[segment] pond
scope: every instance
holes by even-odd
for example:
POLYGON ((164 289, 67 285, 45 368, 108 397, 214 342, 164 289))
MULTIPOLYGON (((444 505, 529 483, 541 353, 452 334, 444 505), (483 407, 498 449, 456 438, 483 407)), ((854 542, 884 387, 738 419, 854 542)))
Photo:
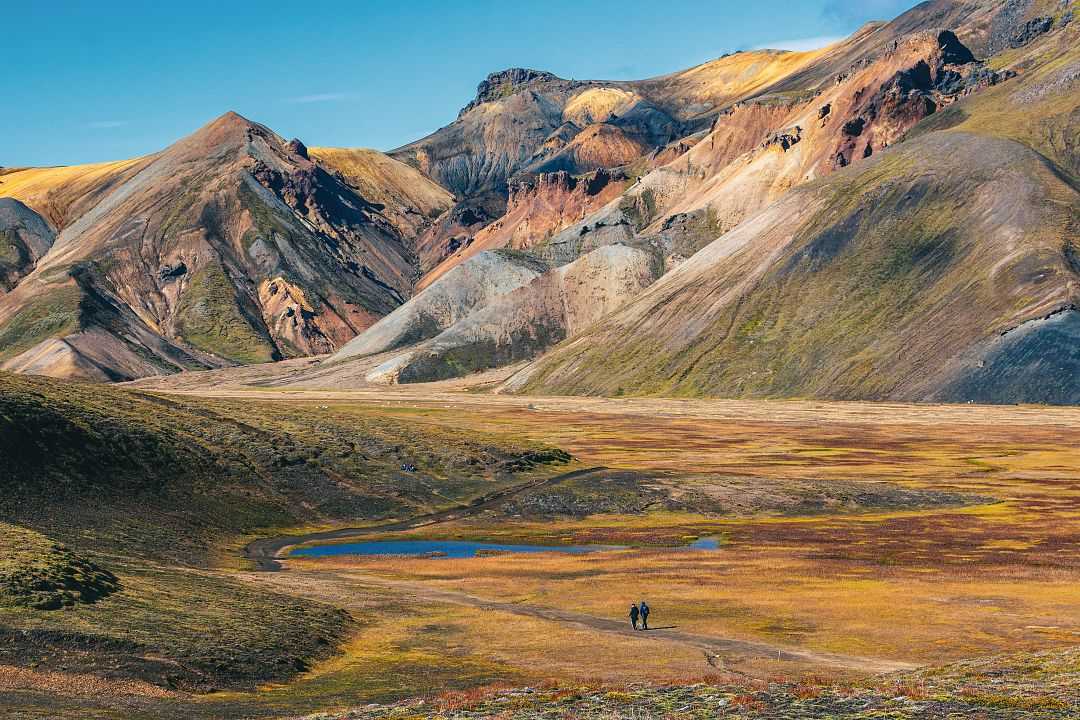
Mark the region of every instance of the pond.
MULTIPOLYGON (((608 550, 627 549, 622 546, 590 545, 546 545, 490 543, 464 540, 393 540, 315 545, 295 549, 289 555, 313 557, 344 555, 387 556, 429 556, 435 558, 471 558, 488 554, 553 552, 571 554, 580 554, 608 550)), ((689 549, 706 550, 719 548, 719 541, 714 538, 702 538, 684 547, 689 549)))

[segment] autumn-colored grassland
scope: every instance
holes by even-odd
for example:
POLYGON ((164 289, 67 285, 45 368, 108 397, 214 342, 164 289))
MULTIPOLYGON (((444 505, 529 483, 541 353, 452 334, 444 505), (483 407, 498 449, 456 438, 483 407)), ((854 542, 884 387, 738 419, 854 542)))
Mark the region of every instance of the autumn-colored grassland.
MULTIPOLYGON (((716 677, 701 649, 665 640, 661 631, 639 638, 446 599, 453 597, 537 608, 554 608, 602 619, 622 619, 629 602, 646 597, 655 610, 654 624, 701 635, 922 665, 1009 652, 1080 644, 1080 451, 1075 442, 1080 412, 1058 409, 803 403, 694 403, 658 401, 603 401, 454 398, 427 399, 414 394, 373 402, 380 412, 418 424, 505 433, 566 448, 583 464, 668 473, 710 473, 775 481, 886 481, 909 487, 962 493, 990 500, 969 506, 795 516, 725 517, 666 511, 580 519, 507 517, 492 513, 413 531, 407 536, 628 545, 630 549, 584 555, 507 555, 463 560, 341 557, 289 560, 283 575, 248 575, 249 580, 352 606, 365 627, 343 656, 310 673, 293 688, 331 676, 355 698, 375 687, 365 680, 377 667, 427 669, 425 673, 389 671, 403 685, 395 691, 384 682, 371 694, 382 700, 435 690, 449 673, 461 687, 487 682, 688 681, 716 677), (723 539, 719 551, 691 551, 673 547, 707 535, 723 539), (354 609, 357 596, 381 598, 372 612, 354 609)), ((721 667, 750 674, 795 677, 821 676, 822 667, 720 653, 721 667)), ((324 394, 318 402, 372 402, 324 394)), ((305 393, 294 393, 289 401, 306 403, 305 393)), ((853 673, 825 668, 831 678, 853 673)))

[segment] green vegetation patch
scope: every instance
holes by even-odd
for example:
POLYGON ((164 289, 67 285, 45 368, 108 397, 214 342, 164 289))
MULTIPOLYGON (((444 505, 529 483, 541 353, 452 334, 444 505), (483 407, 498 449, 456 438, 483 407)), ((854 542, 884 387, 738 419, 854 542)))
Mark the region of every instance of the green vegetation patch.
POLYGON ((17 234, 11 231, 5 230, 0 230, 0 272, 4 272, 4 265, 14 266, 26 261, 25 252, 25 248, 21 240, 17 234))
POLYGON ((82 291, 75 285, 66 285, 48 291, 34 297, 24 304, 16 314, 0 327, 0 361, 7 360, 20 354, 49 338, 65 336, 78 330, 80 323, 80 304, 82 297, 82 291))
POLYGON ((92 603, 119 590, 119 582, 115 575, 36 532, 0 522, 0 545, 6 550, 0 558, 0 605, 15 605, 41 610, 54 610, 80 603, 92 603))
POLYGON ((251 688, 260 683, 284 680, 311 667, 312 663, 331 655, 354 627, 347 612, 324 604, 276 593, 216 573, 142 566, 121 561, 116 565, 123 586, 101 603, 79 606, 74 611, 45 613, 14 606, 0 607, 0 665, 62 667, 75 673, 99 673, 106 667, 111 675, 145 681, 163 687, 194 691, 207 691, 222 688, 251 688))
POLYGON ((566 454, 546 446, 499 435, 462 434, 451 427, 424 419, 388 417, 371 408, 293 403, 195 400, 163 397, 112 387, 66 383, 0 373, 0 515, 75 544, 198 565, 207 561, 207 547, 224 537, 260 528, 323 522, 333 519, 375 519, 430 511, 484 495, 534 468, 564 462, 566 454), (417 467, 415 472, 402 472, 403 463, 417 467))
POLYGON ((646 188, 636 195, 624 195, 619 207, 624 214, 633 224, 636 231, 640 231, 656 218, 659 209, 654 191, 650 188, 646 188))
POLYGON ((176 329, 179 336, 195 347, 236 362, 245 363, 268 362, 276 358, 276 349, 263 328, 259 328, 243 309, 235 288, 220 264, 211 263, 196 272, 181 298, 177 311, 176 329))
MULTIPOLYGON (((276 592, 211 568, 222 560, 222 546, 238 548, 255 533, 307 524, 401 517, 462 504, 565 462, 569 456, 551 447, 498 434, 462 433, 448 414, 410 409, 404 416, 366 406, 173 398, 112 387, 0 374, 0 519, 0 543, 7 552, 0 565, 0 664, 140 680, 182 690, 238 689, 287 680, 335 654, 356 629, 356 620, 340 609, 276 592), (58 605, 65 612, 40 612, 34 605, 58 605)), ((312 694, 339 692, 321 685, 312 694)), ((192 717, 186 705, 175 717, 192 717)), ((236 568, 238 558, 229 557, 227 567, 236 568)), ((488 678, 486 666, 473 672, 488 678)), ((0 700, 0 715, 10 708, 0 700)), ((371 668, 372 683, 381 669, 371 668)))

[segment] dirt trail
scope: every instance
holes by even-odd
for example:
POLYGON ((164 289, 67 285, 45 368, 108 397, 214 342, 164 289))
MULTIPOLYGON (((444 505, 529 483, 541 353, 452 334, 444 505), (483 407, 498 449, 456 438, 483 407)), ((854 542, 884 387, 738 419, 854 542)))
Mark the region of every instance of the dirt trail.
POLYGON ((282 569, 278 558, 286 549, 303 543, 357 537, 376 533, 405 531, 467 517, 526 491, 608 470, 600 466, 576 470, 551 477, 537 479, 511 487, 501 489, 475 499, 469 504, 414 517, 406 520, 362 528, 347 528, 301 535, 287 535, 256 540, 245 547, 244 556, 253 562, 255 570, 272 572, 282 569))
POLYGON ((635 638, 643 642, 666 642, 684 645, 730 660, 734 657, 769 659, 848 669, 873 674, 912 670, 918 665, 899 661, 838 654, 690 632, 661 626, 646 632, 634 631, 627 620, 619 620, 533 604, 488 599, 463 592, 432 587, 419 583, 387 578, 359 571, 337 570, 333 572, 323 571, 299 571, 289 580, 249 574, 252 579, 286 584, 281 590, 349 608, 349 602, 342 603, 342 599, 355 595, 355 583, 382 587, 402 594, 407 601, 452 604, 509 613, 592 630, 635 638))

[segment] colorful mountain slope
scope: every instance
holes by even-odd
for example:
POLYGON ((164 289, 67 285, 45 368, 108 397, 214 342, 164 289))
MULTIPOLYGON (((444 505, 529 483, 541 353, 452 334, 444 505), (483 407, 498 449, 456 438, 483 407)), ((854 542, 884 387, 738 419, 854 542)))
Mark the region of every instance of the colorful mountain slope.
MULTIPOLYGON (((191 368, 273 360, 281 357, 332 351, 401 303, 411 293, 415 262, 402 233, 413 196, 425 203, 416 213, 432 215, 447 197, 412 171, 390 160, 378 165, 367 157, 368 176, 380 179, 383 200, 395 199, 391 217, 382 213, 388 206, 368 201, 347 184, 343 171, 332 175, 311 160, 299 141, 288 143, 264 127, 230 112, 164 151, 132 166, 104 169, 13 173, 26 182, 0 187, 19 191, 64 218, 61 233, 34 271, 0 301, 0 359, 8 369, 98 379, 121 379, 191 368), (56 196, 99 199, 74 219, 58 212, 56 196), (88 190, 89 178, 109 177, 88 190), (49 187, 33 196, 26 188, 49 187)), ((355 155, 345 171, 361 177, 355 155)))

